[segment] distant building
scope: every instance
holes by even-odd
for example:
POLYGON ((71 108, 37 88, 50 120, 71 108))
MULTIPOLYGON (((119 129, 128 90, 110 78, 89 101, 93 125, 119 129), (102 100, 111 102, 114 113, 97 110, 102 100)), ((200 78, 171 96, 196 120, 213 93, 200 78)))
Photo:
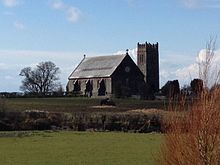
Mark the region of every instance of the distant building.
POLYGON ((127 53, 123 55, 116 55, 93 57, 84 57, 79 64, 71 74, 68 79, 69 79, 67 86, 67 92, 75 94, 80 94, 90 96, 117 96, 121 97, 128 96, 139 96, 148 95, 149 90, 151 94, 159 90, 159 60, 158 43, 153 45, 146 42, 145 44, 137 44, 137 66, 135 63, 127 53))
POLYGON ((89 96, 113 96, 111 95, 118 96, 123 96, 140 95, 141 89, 145 84, 144 80, 144 76, 140 70, 128 54, 123 55, 113 55, 109 56, 89 57, 84 57, 83 59, 76 68, 71 74, 68 79, 69 79, 67 86, 67 92, 80 93, 89 96))

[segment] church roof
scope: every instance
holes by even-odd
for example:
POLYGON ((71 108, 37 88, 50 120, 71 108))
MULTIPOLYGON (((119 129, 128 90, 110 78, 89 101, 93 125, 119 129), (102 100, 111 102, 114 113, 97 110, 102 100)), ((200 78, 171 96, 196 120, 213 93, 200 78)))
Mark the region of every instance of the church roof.
POLYGON ((79 64, 69 77, 69 79, 84 78, 103 77, 110 77, 116 69, 120 64, 124 58, 125 58, 126 54, 122 55, 113 55, 107 56, 89 57, 85 57, 79 64))

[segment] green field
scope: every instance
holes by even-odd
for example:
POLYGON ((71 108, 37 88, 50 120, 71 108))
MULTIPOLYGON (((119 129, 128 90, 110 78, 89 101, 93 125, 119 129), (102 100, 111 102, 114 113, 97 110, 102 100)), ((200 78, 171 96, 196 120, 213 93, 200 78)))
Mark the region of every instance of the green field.
POLYGON ((162 139, 162 135, 158 134, 145 134, 123 133, 116 133, 112 132, 106 133, 82 132, 56 132, 50 133, 43 132, 31 133, 31 135, 22 137, 15 132, 7 132, 4 136, 1 131, 0 144, 0 164, 5 165, 145 165, 143 164, 149 165, 154 164, 153 158, 159 150, 162 139), (16 137, 13 137, 15 133, 16 137))
POLYGON ((7 99, 6 102, 6 106, 8 110, 13 111, 17 111, 32 110, 32 109, 52 111, 61 112, 94 112, 106 110, 107 111, 116 112, 120 111, 121 112, 135 109, 152 108, 164 108, 164 102, 155 100, 151 101, 147 100, 127 99, 114 99, 112 100, 116 103, 116 107, 108 107, 104 108, 104 109, 99 107, 100 103, 100 99, 82 98, 77 98, 72 97, 68 98, 15 98, 7 99))

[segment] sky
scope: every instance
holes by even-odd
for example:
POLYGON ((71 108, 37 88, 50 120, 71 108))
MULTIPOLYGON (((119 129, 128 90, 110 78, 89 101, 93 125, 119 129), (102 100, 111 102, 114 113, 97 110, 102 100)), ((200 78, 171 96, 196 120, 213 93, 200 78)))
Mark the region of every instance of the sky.
POLYGON ((197 62, 204 52, 207 42, 211 36, 217 36, 216 45, 216 57, 214 63, 218 68, 220 64, 220 50, 219 46, 220 28, 220 0, 36 0, 0 0, 0 92, 9 92, 18 91, 21 84, 22 77, 19 76, 21 69, 29 66, 33 67, 37 64, 43 61, 52 61, 61 69, 60 80, 65 89, 68 77, 83 57, 83 55, 90 56, 108 55, 121 53, 125 53, 126 48, 130 50, 129 52, 134 61, 136 61, 136 50, 137 42, 143 43, 146 42, 154 43, 159 42, 160 65, 160 86, 162 86, 169 80, 179 79, 181 86, 190 82, 190 80, 198 75, 197 62))

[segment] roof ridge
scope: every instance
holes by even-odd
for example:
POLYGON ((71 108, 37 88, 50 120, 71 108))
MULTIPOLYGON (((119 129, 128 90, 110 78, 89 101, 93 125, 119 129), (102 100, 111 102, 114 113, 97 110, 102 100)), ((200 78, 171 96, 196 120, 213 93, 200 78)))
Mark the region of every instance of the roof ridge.
POLYGON ((107 57, 111 56, 109 57, 116 56, 126 56, 126 54, 113 54, 111 55, 101 55, 95 56, 85 57, 85 59, 93 58, 102 57, 107 57))

